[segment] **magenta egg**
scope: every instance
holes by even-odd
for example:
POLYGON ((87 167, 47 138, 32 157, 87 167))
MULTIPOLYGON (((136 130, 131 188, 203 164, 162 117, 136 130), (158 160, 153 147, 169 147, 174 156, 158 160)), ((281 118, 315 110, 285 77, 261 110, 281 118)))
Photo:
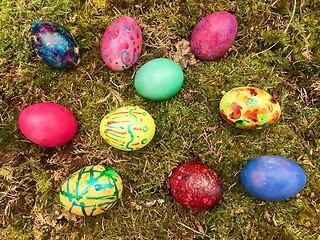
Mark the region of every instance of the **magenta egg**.
POLYGON ((187 162, 179 165, 172 173, 169 180, 170 188, 172 194, 175 200, 182 205, 189 208, 197 210, 201 210, 210 208, 218 204, 221 199, 223 194, 223 190, 222 185, 218 176, 210 167, 202 163, 196 162, 187 162))
POLYGON ((18 124, 21 131, 26 138, 35 143, 42 146, 47 147, 55 147, 63 145, 70 141, 75 135, 77 130, 77 122, 74 116, 70 110, 61 105, 49 102, 44 102, 31 105, 23 110, 20 114, 18 120, 18 124))
POLYGON ((235 17, 231 14, 227 12, 215 12, 203 18, 194 28, 192 32, 190 42, 190 46, 191 50, 196 57, 202 60, 214 60, 222 57, 226 53, 233 43, 235 39, 237 33, 237 29, 238 25, 235 17))
POLYGON ((122 16, 113 21, 107 28, 105 32, 101 41, 100 48, 102 58, 108 68, 117 71, 122 71, 129 68, 136 63, 138 59, 142 49, 142 32, 135 19, 131 17, 127 16, 122 16))

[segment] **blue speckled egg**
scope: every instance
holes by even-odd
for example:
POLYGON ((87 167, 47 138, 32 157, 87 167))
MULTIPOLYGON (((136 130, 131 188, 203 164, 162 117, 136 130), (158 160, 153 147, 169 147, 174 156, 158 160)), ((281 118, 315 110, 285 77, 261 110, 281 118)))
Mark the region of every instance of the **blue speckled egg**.
POLYGON ((31 27, 30 34, 31 42, 36 51, 39 58, 47 64, 54 67, 61 68, 70 68, 74 67, 78 65, 80 61, 79 52, 79 47, 77 43, 73 37, 67 29, 57 23, 53 23, 45 21, 38 21, 33 23, 31 27))
POLYGON ((301 191, 306 183, 306 175, 303 169, 296 163, 286 158, 279 156, 271 155, 269 156, 261 156, 253 159, 244 166, 240 175, 241 181, 244 188, 252 195, 262 200, 273 201, 279 201, 288 199, 301 191))

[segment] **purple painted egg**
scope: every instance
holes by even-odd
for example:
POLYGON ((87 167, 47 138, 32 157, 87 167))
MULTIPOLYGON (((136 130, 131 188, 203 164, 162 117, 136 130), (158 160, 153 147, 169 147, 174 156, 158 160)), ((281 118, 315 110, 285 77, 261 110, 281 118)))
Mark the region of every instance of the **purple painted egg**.
POLYGON ((191 35, 190 44, 191 50, 196 57, 202 60, 214 60, 222 57, 226 53, 233 43, 235 39, 237 32, 237 22, 235 17, 231 14, 227 12, 217 12, 209 15, 205 17, 197 24, 193 30, 191 35))
POLYGON ((100 47, 101 53, 103 60, 107 66, 109 68, 116 71, 122 71, 129 68, 136 63, 141 52, 142 48, 142 32, 135 19, 131 17, 127 16, 123 16, 113 21, 107 28, 102 38, 100 47))

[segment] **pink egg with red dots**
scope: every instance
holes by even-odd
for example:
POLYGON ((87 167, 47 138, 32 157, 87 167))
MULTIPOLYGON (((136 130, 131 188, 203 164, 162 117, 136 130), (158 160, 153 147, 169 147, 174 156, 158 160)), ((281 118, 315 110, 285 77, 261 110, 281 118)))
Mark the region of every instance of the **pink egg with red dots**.
POLYGON ((136 63, 140 55, 142 48, 142 32, 135 19, 131 17, 127 16, 122 16, 113 21, 107 28, 102 38, 100 46, 101 55, 103 60, 108 68, 117 71, 122 71, 129 68, 136 63))

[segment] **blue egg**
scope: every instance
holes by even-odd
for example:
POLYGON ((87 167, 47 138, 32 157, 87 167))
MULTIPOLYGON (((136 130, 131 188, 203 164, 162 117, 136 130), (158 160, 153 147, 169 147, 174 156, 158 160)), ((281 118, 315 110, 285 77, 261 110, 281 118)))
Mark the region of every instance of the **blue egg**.
POLYGON ((279 201, 288 199, 301 191, 304 187, 306 183, 306 175, 303 169, 296 163, 286 158, 279 156, 272 155, 270 156, 260 156, 249 161, 243 168, 240 177, 243 187, 252 195, 262 200, 273 201, 279 201))
POLYGON ((30 36, 31 42, 36 51, 39 58, 47 64, 54 67, 59 68, 70 68, 74 67, 78 65, 80 61, 79 52, 79 47, 77 43, 72 36, 68 30, 62 26, 58 24, 45 21, 38 21, 32 24, 30 32, 30 36))

